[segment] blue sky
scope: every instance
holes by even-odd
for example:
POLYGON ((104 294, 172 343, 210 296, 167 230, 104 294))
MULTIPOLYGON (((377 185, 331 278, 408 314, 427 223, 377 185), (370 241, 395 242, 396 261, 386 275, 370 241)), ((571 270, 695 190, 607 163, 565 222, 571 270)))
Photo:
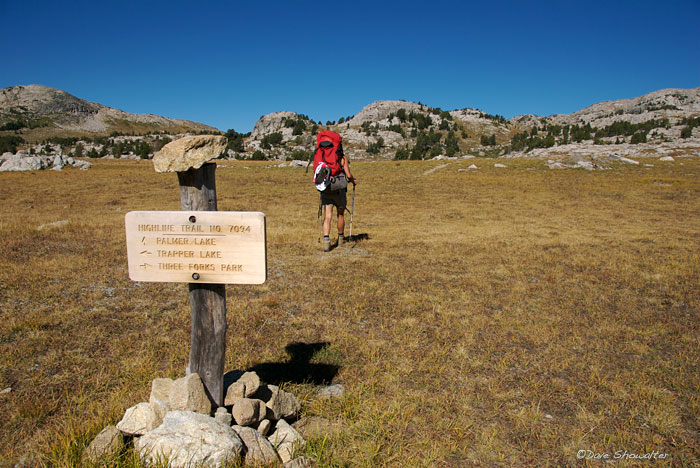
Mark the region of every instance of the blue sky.
POLYGON ((662 88, 692 88, 700 86, 700 1, 584 1, 418 2, 304 2, 211 2, 151 1, 133 2, 0 0, 0 88, 17 85, 40 84, 68 91, 78 97, 134 113, 151 113, 206 123, 222 130, 250 131, 260 115, 283 110, 298 112, 324 122, 355 114, 374 100, 405 99, 449 110, 472 106, 499 115, 570 113, 599 101, 634 97, 662 88))

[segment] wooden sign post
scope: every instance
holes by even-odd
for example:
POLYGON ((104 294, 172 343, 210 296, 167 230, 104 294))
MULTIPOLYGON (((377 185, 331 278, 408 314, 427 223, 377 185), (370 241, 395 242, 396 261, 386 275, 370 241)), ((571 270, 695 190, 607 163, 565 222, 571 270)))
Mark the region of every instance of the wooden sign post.
MULTIPOLYGON (((211 284, 189 283, 189 289, 192 331, 191 335, 190 354, 187 373, 197 373, 202 380, 211 400, 219 407, 224 406, 223 382, 225 354, 226 318, 226 293, 224 284, 211 284)), ((217 211, 217 202, 215 180, 216 163, 207 163, 196 169, 190 169, 184 172, 177 172, 180 189, 181 211, 217 211)))
POLYGON ((265 219, 262 213, 240 212, 203 213, 217 211, 215 176, 216 164, 207 162, 225 151, 226 138, 218 136, 195 136, 180 139, 168 144, 153 157, 156 172, 177 172, 180 190, 181 212, 129 212, 126 217, 127 248, 130 278, 136 281, 163 281, 188 282, 191 318, 191 337, 189 362, 186 373, 198 373, 214 408, 224 406, 223 380, 226 344, 226 284, 261 284, 266 278, 265 219))

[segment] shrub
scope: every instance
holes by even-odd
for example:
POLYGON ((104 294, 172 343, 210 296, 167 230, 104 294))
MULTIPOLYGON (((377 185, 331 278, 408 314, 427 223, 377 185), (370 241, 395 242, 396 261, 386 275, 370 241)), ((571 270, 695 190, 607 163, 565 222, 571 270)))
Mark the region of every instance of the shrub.
POLYGON ((84 147, 82 143, 78 143, 74 149, 72 154, 74 158, 75 157, 83 157, 84 149, 84 147))
POLYGON ((423 131, 418 133, 415 146, 412 148, 411 152, 410 159, 424 159, 428 156, 436 156, 441 153, 443 148, 440 142, 442 135, 431 130, 430 132, 423 131))
POLYGON ((584 140, 588 140, 592 139, 592 129, 589 123, 581 127, 577 125, 572 126, 570 129, 571 139, 575 142, 580 142, 584 140))
POLYGON ((457 138, 454 132, 450 131, 447 135, 445 141, 445 148, 446 156, 451 157, 455 155, 459 151, 459 147, 457 138))
POLYGON ((19 144, 25 143, 25 140, 21 137, 13 135, 7 136, 0 136, 0 154, 6 152, 10 152, 15 153, 19 144))
POLYGON ((379 137, 376 142, 373 143, 368 145, 366 151, 371 154, 379 154, 381 150, 384 146, 384 141, 382 137, 379 137))
POLYGON ((228 140, 227 144, 227 148, 235 152, 243 152, 244 150, 243 138, 250 134, 242 134, 237 132, 233 129, 228 129, 225 134, 228 140))
POLYGON ((15 130, 19 130, 26 127, 27 123, 24 121, 20 119, 17 120, 8 122, 0 126, 0 131, 15 130))
POLYGON ((492 134, 490 137, 486 135, 482 135, 480 141, 482 146, 494 146, 497 144, 495 134, 492 134))
POLYGON ((256 150, 253 154, 251 158, 253 160, 267 160, 267 158, 265 155, 265 153, 260 150, 256 150))
POLYGON ((306 124, 303 120, 299 119, 294 123, 292 135, 301 135, 306 129, 306 124))
POLYGON ((407 149, 402 147, 402 148, 397 149, 397 150, 393 159, 396 160, 404 160, 408 159, 410 155, 408 150, 407 149))
POLYGON ((654 119, 638 123, 633 123, 625 121, 619 121, 600 129, 596 130, 596 136, 601 137, 608 137, 620 135, 631 136, 638 132, 644 132, 646 135, 651 129, 666 127, 669 123, 668 119, 654 119))
POLYGON ((151 146, 144 140, 142 140, 137 144, 136 149, 134 153, 142 159, 147 159, 152 150, 151 146))
POLYGON ((415 122, 415 125, 419 130, 426 129, 432 125, 432 121, 431 116, 416 112, 412 112, 408 115, 410 119, 415 122))
POLYGON ((405 133, 405 132, 400 125, 395 124, 388 126, 388 130, 397 133, 401 134, 404 138, 406 136, 405 133))
POLYGON ((261 139, 261 144, 264 149, 269 149, 273 146, 277 146, 281 143, 283 139, 283 135, 279 132, 275 132, 265 136, 261 139))
POLYGON ((311 157, 313 153, 309 151, 300 150, 296 150, 291 153, 291 160, 297 160, 308 161, 311 157))
POLYGON ((647 139, 646 138, 646 133, 644 132, 638 132, 633 135, 632 136, 631 140, 631 144, 635 144, 646 143, 647 139))

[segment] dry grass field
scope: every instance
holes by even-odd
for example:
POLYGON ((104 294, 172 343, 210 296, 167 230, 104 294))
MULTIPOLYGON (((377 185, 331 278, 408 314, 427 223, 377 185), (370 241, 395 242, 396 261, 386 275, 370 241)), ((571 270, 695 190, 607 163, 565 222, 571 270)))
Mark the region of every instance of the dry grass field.
MULTIPOLYGON (((626 455, 612 466, 698 467, 700 456, 700 159, 685 158, 670 162, 640 160, 655 166, 619 166, 607 171, 550 170, 540 161, 513 160, 500 170, 488 159, 454 161, 428 174, 423 173, 446 162, 354 162, 353 171, 360 180, 356 194, 353 233, 364 239, 323 254, 318 243, 317 194, 302 168, 265 168, 266 163, 229 162, 216 169, 219 210, 263 211, 267 216, 268 280, 263 286, 227 286, 227 369, 257 369, 303 399, 303 414, 324 417, 334 423, 327 436, 310 440, 305 450, 322 467, 513 467, 608 466, 604 461, 576 458, 579 451, 626 455), (324 401, 315 392, 329 381, 345 384, 344 397, 324 401), (649 461, 629 457, 655 452, 668 457, 649 461), (457 172, 475 162, 481 169, 457 172)), ((153 377, 183 377, 189 351, 189 308, 186 284, 134 283, 127 276, 124 216, 130 210, 179 210, 177 176, 154 173, 150 161, 96 161, 92 169, 0 174, 0 390, 12 388, 0 394, 0 466, 79 466, 81 451, 104 425, 117 423, 126 408, 147 399, 153 377), (67 226, 37 230, 39 225, 67 219, 67 226)), ((132 454, 126 453, 106 466, 138 466, 132 454)))

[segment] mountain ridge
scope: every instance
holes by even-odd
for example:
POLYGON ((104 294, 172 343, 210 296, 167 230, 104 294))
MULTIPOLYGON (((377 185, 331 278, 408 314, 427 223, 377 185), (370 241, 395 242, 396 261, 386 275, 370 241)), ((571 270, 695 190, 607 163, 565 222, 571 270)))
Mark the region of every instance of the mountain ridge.
POLYGON ((609 144, 674 141, 691 137, 700 115, 700 87, 689 89, 668 88, 633 98, 595 103, 571 114, 558 114, 543 116, 528 114, 506 119, 498 115, 491 115, 473 107, 447 111, 411 101, 394 100, 376 101, 367 105, 357 115, 324 124, 302 115, 289 112, 268 114, 256 122, 255 129, 245 142, 245 148, 248 153, 267 152, 278 158, 286 158, 313 149, 313 135, 319 129, 328 128, 342 134, 345 152, 352 157, 361 159, 380 156, 397 158, 424 159, 441 155, 470 154, 497 156, 513 152, 528 152, 533 149, 574 143, 609 144))
MULTIPOLYGON (((336 122, 317 122, 305 115, 288 111, 274 112, 261 117, 250 134, 241 134, 229 129, 228 156, 240 159, 305 159, 313 151, 316 133, 326 127, 342 134, 346 154, 355 159, 428 159, 440 156, 476 155, 493 157, 516 153, 531 155, 533 149, 549 148, 553 151, 571 144, 599 145, 682 142, 696 141, 700 135, 700 91, 699 87, 689 89, 667 88, 633 98, 598 102, 570 114, 555 114, 548 116, 525 114, 508 119, 473 108, 463 108, 449 111, 406 100, 375 101, 362 108, 356 115, 341 118, 336 122)), ((217 129, 200 123, 163 117, 152 114, 132 114, 78 98, 64 91, 37 85, 11 87, 0 90, 0 131, 0 135, 22 135, 27 143, 45 141, 55 135, 91 139, 103 154, 105 142, 95 142, 95 136, 113 133, 125 135, 164 134, 176 138, 185 133, 222 133, 217 129)), ((109 141, 109 147, 119 142, 109 141)))
POLYGON ((172 132, 190 131, 195 132, 219 132, 215 128, 201 123, 179 119, 174 119, 152 114, 134 114, 79 98, 65 91, 41 85, 19 85, 0 90, 0 125, 14 122, 27 124, 28 130, 39 130, 32 132, 47 135, 54 134, 59 135, 64 132, 95 134, 107 134, 113 132, 132 132, 138 134, 161 131, 172 132))

